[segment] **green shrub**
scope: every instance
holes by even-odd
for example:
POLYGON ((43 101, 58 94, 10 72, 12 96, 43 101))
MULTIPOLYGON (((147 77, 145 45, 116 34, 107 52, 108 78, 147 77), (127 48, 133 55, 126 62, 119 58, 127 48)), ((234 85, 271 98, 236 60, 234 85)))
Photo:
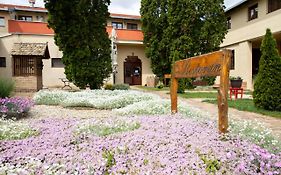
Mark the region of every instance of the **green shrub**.
POLYGON ((130 88, 128 84, 117 84, 113 85, 113 90, 128 90, 130 88))
POLYGON ((105 84, 104 89, 107 90, 114 90, 113 85, 111 84, 105 84))
POLYGON ((184 93, 185 91, 186 86, 185 81, 184 79, 179 79, 178 82, 178 88, 177 93, 184 93))
POLYGON ((10 79, 6 79, 0 78, 0 98, 3 98, 8 97, 12 94, 11 93, 14 89, 14 82, 10 79))
POLYGON ((206 81, 209 86, 215 85, 214 84, 216 79, 215 75, 213 78, 213 76, 211 77, 204 77, 203 76, 202 81, 206 81))
POLYGON ((259 71, 255 80, 253 96, 255 105, 258 107, 268 110, 274 110, 281 111, 281 92, 280 94, 281 88, 280 84, 281 82, 281 58, 278 54, 277 46, 276 41, 273 37, 270 29, 267 29, 266 34, 262 42, 261 49, 262 54, 259 63, 259 71))

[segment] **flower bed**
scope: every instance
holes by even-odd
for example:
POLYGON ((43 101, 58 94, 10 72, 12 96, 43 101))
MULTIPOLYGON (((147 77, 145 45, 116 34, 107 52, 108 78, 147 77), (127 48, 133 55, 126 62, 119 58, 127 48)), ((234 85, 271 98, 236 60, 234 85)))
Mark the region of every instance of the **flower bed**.
POLYGON ((4 98, 0 99, 0 115, 4 117, 5 118, 19 118, 25 116, 26 114, 34 104, 35 103, 31 100, 24 98, 18 97, 15 97, 11 98, 4 98))
POLYGON ((221 174, 225 173, 228 174, 279 174, 281 169, 280 163, 281 157, 281 153, 275 154, 271 153, 255 145, 237 137, 224 137, 219 135, 216 131, 216 123, 202 123, 180 116, 140 116, 138 117, 122 117, 114 119, 110 118, 102 119, 109 126, 125 122, 128 124, 137 122, 141 126, 131 131, 113 132, 109 135, 105 136, 99 136, 91 132, 76 133, 77 129, 83 127, 87 127, 89 123, 97 123, 95 119, 80 120, 68 119, 48 119, 35 121, 31 124, 36 127, 42 132, 39 136, 23 140, 2 142, 0 158, 0 174, 10 173, 23 174, 93 174, 100 175, 108 173, 117 174, 206 174, 210 173, 221 174))
MULTIPOLYGON (((35 129, 31 128, 28 124, 21 122, 17 122, 10 120, 6 120, 0 119, 0 141, 3 140, 17 140, 26 138, 40 134, 35 129)), ((0 150, 1 152, 1 148, 0 150)))

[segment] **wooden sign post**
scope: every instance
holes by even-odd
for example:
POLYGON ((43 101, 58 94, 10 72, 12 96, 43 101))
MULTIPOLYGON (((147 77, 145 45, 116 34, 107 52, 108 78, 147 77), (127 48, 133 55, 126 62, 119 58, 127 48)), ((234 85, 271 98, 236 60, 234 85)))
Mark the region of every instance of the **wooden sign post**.
POLYGON ((177 100, 178 78, 187 78, 209 76, 220 76, 220 86, 218 90, 218 108, 219 118, 218 125, 220 133, 226 133, 228 126, 228 104, 227 97, 228 99, 229 79, 229 67, 231 54, 232 54, 230 50, 222 50, 224 51, 219 51, 191 58, 178 61, 175 62, 172 69, 171 86, 170 90, 171 102, 171 113, 177 113, 177 100))

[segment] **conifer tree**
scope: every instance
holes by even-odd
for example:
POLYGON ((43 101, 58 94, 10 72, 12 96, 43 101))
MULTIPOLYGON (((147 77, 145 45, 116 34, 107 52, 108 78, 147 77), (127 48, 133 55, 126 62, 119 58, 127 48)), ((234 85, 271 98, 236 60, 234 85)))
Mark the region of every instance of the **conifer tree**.
POLYGON ((254 102, 257 107, 263 108, 269 110, 276 110, 281 111, 281 58, 278 54, 277 46, 276 41, 271 33, 270 29, 266 29, 266 34, 262 42, 261 49, 262 54, 259 63, 259 69, 254 85, 254 91, 253 95, 254 99, 254 102))
POLYGON ((151 60, 151 66, 153 73, 162 78, 164 74, 170 74, 171 70, 171 61, 169 58, 169 42, 165 39, 164 34, 164 30, 168 27, 167 14, 167 1, 151 0, 141 0, 141 9, 140 9, 142 24, 142 30, 144 34, 144 40, 146 56, 151 60))
POLYGON ((62 60, 65 65, 65 73, 67 78, 80 88, 85 88, 88 84, 91 89, 100 88, 105 78, 109 77, 111 72, 110 41, 106 29, 106 21, 109 16, 108 9, 108 5, 110 4, 110 0, 45 0, 45 6, 49 13, 48 25, 55 31, 55 43, 63 53, 63 57, 62 60))

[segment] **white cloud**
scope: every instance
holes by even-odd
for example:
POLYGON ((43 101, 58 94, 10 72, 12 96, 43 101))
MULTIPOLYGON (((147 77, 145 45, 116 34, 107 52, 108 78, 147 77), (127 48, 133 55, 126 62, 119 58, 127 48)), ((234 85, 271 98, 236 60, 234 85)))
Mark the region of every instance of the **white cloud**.
MULTIPOLYGON (((111 4, 109 7, 109 11, 112 13, 131 14, 132 15, 139 15, 140 3, 141 0, 111 0, 111 4)), ((28 0, 1 0, 1 3, 13 4, 24 5, 29 5, 28 0)), ((225 3, 226 7, 232 6, 233 5, 237 3, 242 0, 225 0, 225 3)), ((43 0, 36 0, 35 6, 38 7, 44 7, 44 3, 43 0)))

